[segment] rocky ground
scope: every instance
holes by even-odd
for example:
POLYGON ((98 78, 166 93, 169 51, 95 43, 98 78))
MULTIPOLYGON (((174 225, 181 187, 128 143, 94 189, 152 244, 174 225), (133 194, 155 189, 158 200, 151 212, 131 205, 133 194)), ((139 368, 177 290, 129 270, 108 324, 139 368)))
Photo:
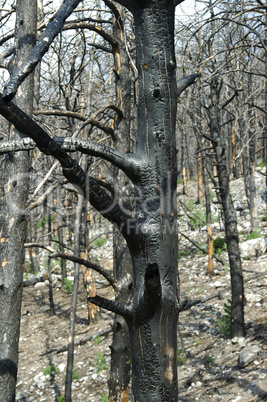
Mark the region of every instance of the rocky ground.
MULTIPOLYGON (((207 275, 207 257, 196 253, 196 248, 181 235, 179 245, 181 253, 179 260, 181 291, 182 296, 199 303, 180 313, 178 333, 179 400, 184 402, 195 401, 230 401, 234 402, 267 401, 267 316, 266 312, 267 296, 267 254, 243 261, 246 304, 245 309, 246 337, 242 339, 229 339, 221 331, 220 324, 224 310, 224 305, 230 297, 230 276, 226 252, 219 257, 226 261, 224 265, 215 261, 213 275, 207 275), (239 367, 238 361, 245 353, 247 348, 251 354, 249 363, 244 367, 239 367)), ((55 280, 54 295, 56 315, 50 317, 48 287, 46 283, 24 288, 19 353, 19 366, 17 390, 17 400, 32 401, 62 401, 56 397, 64 395, 64 385, 67 351, 44 353, 53 348, 63 347, 67 344, 71 296, 62 291, 59 280, 55 280)), ((96 324, 87 325, 87 310, 82 283, 79 295, 76 330, 76 341, 85 340, 75 349, 75 369, 73 377, 73 401, 103 402, 107 400, 108 390, 107 382, 110 357, 112 314, 103 311, 100 321, 96 324)), ((112 264, 112 244, 109 239, 103 246, 94 250, 94 258, 98 258, 100 263, 111 270, 112 264)), ((205 228, 198 230, 191 230, 186 216, 180 211, 181 218, 180 231, 199 243, 205 242, 205 228)), ((257 173, 259 217, 266 216, 266 205, 264 201, 264 177, 257 173)), ((232 182, 232 194, 237 206, 246 204, 242 179, 232 182)), ((245 240, 249 230, 249 217, 246 212, 238 217, 241 242, 245 240)), ((114 297, 112 290, 100 276, 96 274, 97 292, 106 297, 114 297)), ((196 183, 190 183, 188 187, 188 195, 182 197, 183 201, 194 199, 196 192, 196 183)), ((214 226, 214 235, 223 237, 222 224, 217 222, 214 226)), ((267 222, 260 221, 260 230, 262 238, 267 235, 267 222)))

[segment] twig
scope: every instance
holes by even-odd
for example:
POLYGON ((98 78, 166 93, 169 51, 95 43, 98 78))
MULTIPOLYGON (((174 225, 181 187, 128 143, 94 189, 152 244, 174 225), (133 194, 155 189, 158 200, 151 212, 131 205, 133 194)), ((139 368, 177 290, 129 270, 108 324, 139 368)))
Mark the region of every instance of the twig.
MULTIPOLYGON (((209 255, 208 254, 208 251, 201 247, 195 242, 186 235, 183 233, 179 231, 178 232, 178 233, 188 240, 190 242, 201 251, 205 254, 209 255)), ((213 256, 217 261, 223 265, 225 265, 225 261, 221 259, 215 254, 213 252, 213 256)))

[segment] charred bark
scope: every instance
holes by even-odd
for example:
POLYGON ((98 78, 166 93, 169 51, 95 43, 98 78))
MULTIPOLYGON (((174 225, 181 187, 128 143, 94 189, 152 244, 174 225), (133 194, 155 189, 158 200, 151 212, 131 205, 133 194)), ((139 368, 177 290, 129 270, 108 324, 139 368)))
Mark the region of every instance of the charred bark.
POLYGON ((172 1, 135 2, 137 7, 133 11, 136 40, 139 100, 138 105, 138 137, 137 154, 141 161, 140 174, 134 183, 142 196, 136 199, 136 224, 131 233, 131 238, 128 242, 133 261, 134 284, 131 319, 126 318, 129 326, 132 352, 132 387, 134 400, 151 400, 176 401, 178 397, 177 366, 177 328, 178 310, 177 287, 177 260, 176 199, 175 195, 177 178, 175 127, 177 102, 176 67, 174 48, 174 5, 172 1), (153 294, 153 289, 158 296, 156 302, 153 294))

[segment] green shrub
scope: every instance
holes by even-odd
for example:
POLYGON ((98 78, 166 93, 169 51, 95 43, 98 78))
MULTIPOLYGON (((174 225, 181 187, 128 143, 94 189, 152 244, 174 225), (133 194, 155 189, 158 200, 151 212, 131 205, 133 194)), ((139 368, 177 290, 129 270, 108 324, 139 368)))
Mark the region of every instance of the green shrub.
POLYGON ((221 332, 224 336, 229 337, 230 337, 231 333, 231 313, 232 303, 231 299, 229 299, 227 300, 228 304, 226 302, 224 305, 224 312, 223 319, 221 320, 216 320, 216 322, 219 328, 219 332, 221 332))
POLYGON ((64 396, 57 396, 57 402, 64 402, 65 399, 64 396))
POLYGON ((181 257, 190 255, 192 252, 192 250, 181 250, 183 251, 178 251, 178 259, 182 258, 181 257))
POLYGON ((184 357, 182 356, 183 352, 183 349, 179 348, 178 347, 177 354, 177 364, 178 366, 182 366, 184 363, 184 357))
POLYGON ((249 234, 247 235, 246 240, 252 240, 258 238, 262 237, 261 236, 260 230, 257 228, 249 234))
POLYGON ((64 290, 66 294, 72 294, 73 290, 73 281, 66 278, 64 278, 64 290))
POLYGON ((97 346, 103 342, 104 338, 103 336, 95 336, 97 337, 93 338, 93 341, 96 346, 97 346))
POLYGON ((213 249, 215 254, 219 254, 219 255, 227 250, 227 246, 226 243, 225 238, 217 237, 219 238, 213 239, 213 249))
POLYGON ((53 365, 50 365, 44 368, 43 373, 45 376, 48 375, 50 376, 50 381, 54 381, 56 375, 60 373, 60 372, 59 368, 53 365))
POLYGON ((107 239, 105 238, 99 238, 95 240, 91 243, 91 245, 92 247, 99 248, 103 246, 107 241, 107 239))
POLYGON ((215 359, 215 358, 212 353, 211 355, 206 357, 206 362, 209 363, 214 363, 215 359))
POLYGON ((107 397, 106 393, 103 393, 101 396, 100 400, 98 401, 101 402, 108 402, 108 395, 107 397))
POLYGON ((103 354, 102 352, 98 352, 96 355, 96 359, 94 361, 96 365, 97 374, 104 370, 107 370, 109 368, 108 364, 107 359, 103 354))
POLYGON ((80 377, 76 369, 74 368, 72 372, 72 382, 79 379, 80 377))
POLYGON ((200 229, 205 225, 206 221, 206 213, 203 204, 201 204, 198 206, 197 207, 193 200, 190 200, 186 205, 189 211, 190 216, 189 219, 189 223, 192 229, 195 230, 200 229), (191 215, 190 213, 191 211, 191 215))
POLYGON ((263 161, 261 162, 256 166, 259 167, 261 168, 266 166, 266 161, 263 161))

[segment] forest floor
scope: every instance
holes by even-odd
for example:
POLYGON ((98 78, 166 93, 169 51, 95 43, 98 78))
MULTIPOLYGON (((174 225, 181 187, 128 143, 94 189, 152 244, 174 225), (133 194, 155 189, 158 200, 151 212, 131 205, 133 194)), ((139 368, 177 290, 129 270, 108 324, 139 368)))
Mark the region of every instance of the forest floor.
MULTIPOLYGON (((225 401, 238 402, 267 401, 267 254, 256 259, 243 261, 246 303, 245 308, 246 337, 242 339, 230 339, 223 334, 218 323, 224 313, 224 304, 231 298, 229 265, 214 261, 214 270, 212 275, 207 275, 207 256, 196 253, 196 248, 181 236, 179 243, 180 255, 179 264, 181 295, 191 301, 199 301, 196 305, 180 313, 178 332, 178 351, 179 401, 183 402, 200 401, 225 401), (250 364, 243 368, 238 368, 238 356, 243 349, 254 345, 258 346, 259 352, 250 364)), ((64 401, 56 396, 63 396, 67 355, 67 351, 44 353, 53 348, 67 346, 71 295, 65 293, 58 282, 53 289, 53 293, 56 315, 50 316, 48 286, 24 287, 19 348, 19 367, 16 400, 29 401, 64 401)), ((112 337, 111 329, 113 318, 111 313, 103 311, 100 320, 96 323, 88 325, 88 314, 82 282, 79 294, 75 341, 85 340, 75 349, 73 383, 73 401, 90 402, 107 401, 110 352, 112 337)), ((94 252, 100 263, 108 269, 112 270, 112 252, 110 240, 94 252)), ((195 241, 202 242, 206 235, 205 230, 191 230, 186 221, 178 228, 195 241)), ((105 297, 114 297, 113 291, 100 276, 95 274, 97 293, 105 297)), ((244 201, 241 178, 233 183, 232 189, 236 204, 244 201)), ((249 231, 249 216, 245 214, 239 217, 241 243, 249 231)), ((196 183, 190 182, 187 196, 182 196, 183 200, 194 199, 196 192, 196 183)), ((267 235, 267 222, 260 221, 260 230, 263 237, 267 235)), ((266 204, 260 200, 259 216, 266 216, 266 204)), ((218 224, 213 235, 224 237, 218 224)), ((227 261, 226 252, 219 256, 227 261)))

